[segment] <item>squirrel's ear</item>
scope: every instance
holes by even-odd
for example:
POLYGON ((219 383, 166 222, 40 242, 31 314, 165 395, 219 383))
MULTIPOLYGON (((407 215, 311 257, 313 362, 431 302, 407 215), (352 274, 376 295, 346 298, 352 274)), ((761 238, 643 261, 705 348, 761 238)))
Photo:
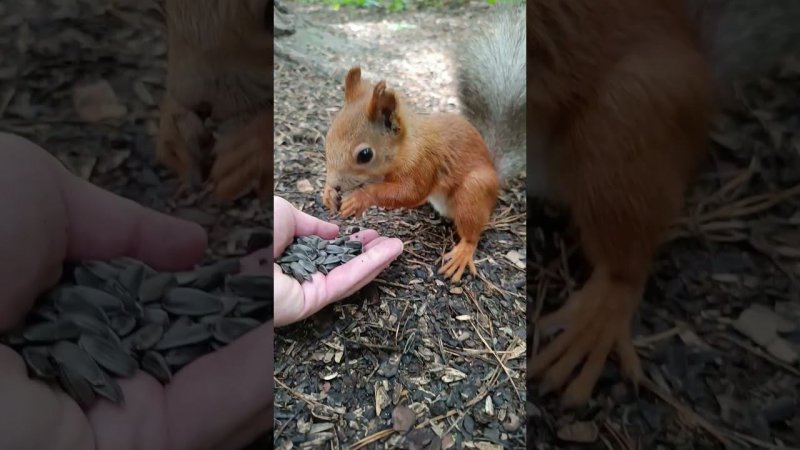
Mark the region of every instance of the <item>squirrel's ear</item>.
POLYGON ((361 80, 361 71, 360 67, 356 66, 349 70, 346 76, 344 90, 345 88, 345 101, 350 102, 357 98, 360 92, 361 80))
POLYGON ((381 120, 385 128, 395 133, 399 131, 399 123, 397 119, 397 100, 393 91, 386 89, 386 81, 380 81, 374 88, 372 97, 369 104, 368 111, 368 118, 370 122, 381 120))

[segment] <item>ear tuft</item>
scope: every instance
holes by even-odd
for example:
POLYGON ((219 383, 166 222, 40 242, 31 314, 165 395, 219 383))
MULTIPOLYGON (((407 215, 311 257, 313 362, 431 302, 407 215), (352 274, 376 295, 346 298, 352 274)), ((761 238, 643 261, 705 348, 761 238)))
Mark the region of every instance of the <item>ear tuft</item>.
POLYGON ((393 91, 387 89, 386 82, 382 80, 376 84, 373 90, 373 94, 368 109, 368 117, 369 121, 373 122, 380 119, 386 129, 396 133, 399 129, 399 124, 396 117, 397 107, 397 99, 393 91))
POLYGON ((345 101, 350 102, 357 98, 360 92, 361 78, 361 70, 359 66, 355 66, 349 70, 346 76, 344 90, 345 88, 345 101))

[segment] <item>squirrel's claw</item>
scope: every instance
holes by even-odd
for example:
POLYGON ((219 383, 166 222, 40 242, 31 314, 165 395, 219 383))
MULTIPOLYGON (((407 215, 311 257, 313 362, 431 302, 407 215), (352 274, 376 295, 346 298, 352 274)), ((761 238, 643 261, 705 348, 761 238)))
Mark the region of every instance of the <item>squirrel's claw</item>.
POLYGON ((214 151, 216 158, 210 174, 210 178, 214 186, 214 196, 220 201, 232 201, 253 190, 263 199, 270 193, 272 188, 271 141, 264 130, 270 129, 262 123, 263 117, 258 117, 245 127, 223 137, 215 147, 214 151))
POLYGON ((346 196, 342 201, 340 213, 340 217, 344 219, 353 216, 361 216, 371 204, 370 198, 363 189, 357 189, 346 196))
POLYGON ((575 369, 583 362, 580 372, 569 384, 561 399, 562 408, 580 407, 589 400, 609 354, 613 351, 617 353, 624 376, 636 384, 641 378, 641 364, 632 341, 630 326, 631 318, 638 303, 638 294, 635 290, 606 278, 589 280, 585 287, 572 295, 561 309, 537 321, 537 329, 565 328, 563 332, 539 353, 531 356, 529 376, 541 380, 540 394, 562 389, 575 369))
POLYGON ((324 206, 334 215, 338 210, 338 206, 339 192, 335 189, 330 186, 331 185, 326 184, 323 190, 323 194, 322 199, 324 206))
POLYGON ((175 173, 179 180, 179 187, 175 195, 179 196, 201 182, 199 163, 198 158, 202 151, 201 147, 209 142, 211 137, 199 117, 193 112, 178 105, 168 94, 161 103, 159 128, 156 142, 156 159, 175 173))
POLYGON ((471 275, 477 276, 477 270, 474 263, 474 253, 476 249, 476 245, 462 240, 449 252, 442 257, 445 262, 438 272, 440 274, 444 274, 447 278, 451 278, 452 282, 459 282, 466 268, 469 267, 471 275))

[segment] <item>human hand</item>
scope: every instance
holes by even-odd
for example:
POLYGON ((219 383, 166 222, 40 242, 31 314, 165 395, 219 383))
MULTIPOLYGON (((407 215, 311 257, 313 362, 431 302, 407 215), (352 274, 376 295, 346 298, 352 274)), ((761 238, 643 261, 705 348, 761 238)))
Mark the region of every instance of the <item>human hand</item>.
MULTIPOLYGON (((98 449, 127 450, 140 449, 167 450, 233 448, 241 447, 272 426, 272 358, 265 357, 265 349, 273 349, 272 324, 267 323, 224 348, 198 359, 176 374, 167 387, 141 371, 131 378, 118 380, 127 402, 122 408, 102 399, 85 411, 61 390, 29 378, 22 358, 9 347, 0 346, 0 449, 98 449)), ((0 229, 0 285, 5 291, 0 296, 0 333, 7 331, 20 322, 42 292, 58 282, 64 260, 99 259, 128 256, 143 260, 157 270, 185 270, 200 262, 206 247, 206 234, 199 226, 155 212, 92 185, 72 175, 53 157, 36 145, 19 137, 0 133, 0 209, 3 213, 0 229)))
MULTIPOLYGON (((375 230, 362 230, 351 237, 363 243, 363 253, 350 261, 334 269, 327 275, 318 272, 312 275, 312 281, 301 284, 291 277, 283 273, 278 265, 273 262, 275 282, 274 289, 275 297, 274 318, 276 327, 287 325, 304 319, 317 312, 329 304, 353 294, 371 281, 402 253, 403 245, 401 240, 394 238, 380 237, 375 230)), ((274 239, 273 258, 277 258, 291 243, 296 236, 317 235, 326 239, 334 239, 339 233, 338 226, 313 217, 298 210, 285 200, 275 195, 274 200, 274 239)))

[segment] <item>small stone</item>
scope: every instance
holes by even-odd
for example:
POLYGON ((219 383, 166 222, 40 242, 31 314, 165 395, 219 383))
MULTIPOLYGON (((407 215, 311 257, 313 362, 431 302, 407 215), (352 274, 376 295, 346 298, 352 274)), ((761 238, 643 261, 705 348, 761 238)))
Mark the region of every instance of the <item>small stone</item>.
POLYGON ((408 407, 403 405, 399 405, 392 411, 393 430, 401 432, 405 432, 409 431, 416 421, 416 413, 408 407))
POLYGON ((599 433, 597 425, 593 422, 576 422, 572 423, 566 424, 559 428, 557 434, 558 438, 564 441, 578 443, 593 443, 598 439, 599 433))

